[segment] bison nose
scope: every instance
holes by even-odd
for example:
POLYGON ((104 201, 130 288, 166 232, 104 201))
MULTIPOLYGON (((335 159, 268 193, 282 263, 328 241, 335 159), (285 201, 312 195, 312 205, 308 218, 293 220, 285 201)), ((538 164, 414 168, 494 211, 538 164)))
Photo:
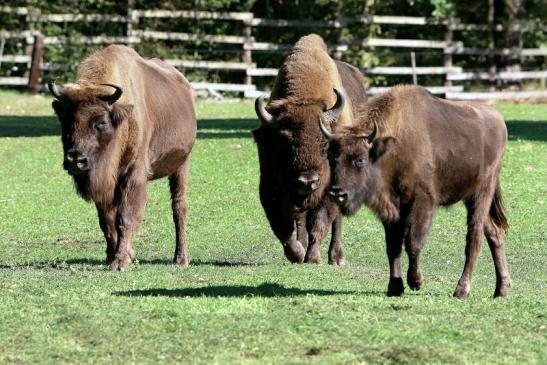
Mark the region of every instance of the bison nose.
POLYGON ((341 187, 337 186, 332 186, 329 190, 329 194, 333 200, 340 203, 344 203, 347 199, 348 197, 348 193, 344 191, 341 187))
POLYGON ((83 157, 80 157, 76 159, 76 166, 81 170, 86 170, 88 167, 88 162, 87 158, 83 157))
POLYGON ((303 194, 308 194, 318 189, 320 185, 320 176, 316 173, 304 173, 299 176, 296 181, 299 192, 303 194))
POLYGON ((88 159, 79 152, 75 150, 69 150, 65 158, 65 166, 67 170, 77 172, 81 172, 89 170, 89 163, 88 159))

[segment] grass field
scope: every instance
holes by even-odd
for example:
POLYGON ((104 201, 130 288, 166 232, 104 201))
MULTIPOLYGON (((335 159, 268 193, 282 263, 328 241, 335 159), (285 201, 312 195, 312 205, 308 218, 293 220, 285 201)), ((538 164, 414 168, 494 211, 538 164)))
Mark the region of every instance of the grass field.
POLYGON ((103 364, 157 363, 318 364, 547 364, 547 105, 498 105, 507 121, 510 137, 502 174, 502 185, 511 228, 505 244, 514 286, 507 300, 492 300, 495 283, 494 269, 488 248, 484 248, 476 270, 470 299, 462 302, 451 297, 464 264, 465 216, 462 205, 438 211, 422 258, 426 284, 420 292, 407 291, 402 298, 385 298, 388 270, 381 224, 365 209, 344 224, 343 236, 349 265, 342 268, 326 265, 326 242, 322 251, 323 265, 293 265, 284 260, 281 246, 270 231, 258 199, 258 167, 256 151, 250 132, 257 124, 251 103, 219 104, 199 103, 199 132, 192 158, 189 204, 188 233, 191 267, 179 268, 169 264, 175 247, 167 180, 160 180, 149 184, 149 200, 144 221, 134 243, 138 259, 126 273, 106 271, 103 239, 93 206, 76 197, 70 177, 61 169, 62 155, 58 124, 50 109, 51 98, 0 91, 0 363, 103 364))

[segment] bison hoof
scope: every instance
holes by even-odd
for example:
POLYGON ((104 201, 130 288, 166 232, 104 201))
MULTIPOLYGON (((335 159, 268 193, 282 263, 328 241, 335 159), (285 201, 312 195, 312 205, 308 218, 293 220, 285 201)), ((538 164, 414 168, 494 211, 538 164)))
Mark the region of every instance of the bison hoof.
POLYGON ((407 282, 409 286, 412 290, 418 290, 422 288, 424 281, 424 276, 422 272, 420 271, 415 272, 417 273, 411 273, 409 270, 407 277, 407 282))
POLYGON ((511 279, 508 277, 503 277, 498 281, 497 279, 496 285, 496 289, 494 295, 495 298, 501 297, 502 298, 506 298, 512 285, 511 279))
POLYGON ((109 269, 112 271, 118 271, 122 272, 126 270, 131 262, 131 259, 128 253, 124 255, 116 255, 116 256, 109 265, 109 269))
POLYGON ((510 287, 510 284, 509 286, 503 285, 505 286, 497 287, 494 294, 494 298, 506 298, 508 295, 510 287))
POLYGON ((318 264, 321 262, 321 259, 319 255, 306 255, 304 261, 305 263, 318 264))
POLYGON ((387 296, 392 297, 397 297, 401 296, 404 292, 404 286, 402 278, 390 278, 388 285, 387 294, 387 296))
POLYGON ((453 295, 456 298, 461 299, 463 300, 468 299, 470 294, 468 289, 460 286, 458 285, 453 295))
POLYGON ((301 263, 304 261, 305 253, 306 253, 304 248, 300 242, 296 240, 292 240, 284 244, 284 253, 286 257, 290 262, 297 263, 301 263))
POLYGON ((115 254, 111 254, 107 253, 106 264, 108 267, 113 262, 115 258, 115 254))
POLYGON ((183 267, 188 267, 189 265, 189 261, 187 257, 175 257, 174 262, 175 265, 183 267))
POLYGON ((341 255, 334 255, 329 257, 329 262, 328 260, 329 265, 338 266, 346 266, 346 263, 344 255, 343 254, 341 255))

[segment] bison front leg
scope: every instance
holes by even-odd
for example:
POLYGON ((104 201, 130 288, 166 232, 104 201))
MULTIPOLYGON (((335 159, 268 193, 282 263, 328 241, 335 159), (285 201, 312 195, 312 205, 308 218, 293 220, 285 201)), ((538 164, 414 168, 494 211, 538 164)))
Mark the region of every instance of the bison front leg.
POLYGON ((118 243, 118 236, 116 226, 116 220, 117 210, 114 206, 110 206, 104 207, 105 206, 96 205, 97 211, 98 213, 99 223, 105 237, 107 243, 106 254, 107 257, 106 260, 107 265, 110 265, 114 258, 117 251, 118 243))
POLYGON ((336 217, 332 223, 331 234, 331 240, 329 248, 329 264, 333 265, 342 266, 346 265, 344 251, 341 234, 342 230, 342 216, 339 212, 336 217))
POLYGON ((261 181, 259 190, 261 202, 272 230, 275 235, 283 245, 284 253, 286 257, 290 262, 297 263, 302 263, 306 252, 301 242, 293 237, 295 223, 291 210, 283 209, 281 202, 281 197, 277 195, 275 190, 268 181, 261 176, 261 181))
POLYGON ((176 245, 174 257, 174 263, 183 266, 188 266, 189 262, 188 249, 185 233, 185 226, 187 211, 186 188, 189 166, 189 158, 183 164, 177 173, 169 177, 169 181, 171 194, 173 216, 176 232, 176 245))
POLYGON ((302 245, 304 249, 307 249, 308 245, 308 232, 306 226, 306 212, 302 212, 297 215, 295 220, 297 235, 297 239, 302 245))
POLYGON ((405 220, 402 216, 401 219, 394 223, 384 223, 385 236, 386 242, 386 251, 389 263, 390 275, 387 292, 387 296, 401 296, 404 291, 404 286, 401 274, 401 266, 400 259, 405 232, 405 220))
POLYGON ((418 290, 423 286, 424 280, 424 276, 420 268, 420 255, 428 233, 432 220, 434 209, 434 203, 430 198, 430 194, 422 194, 417 196, 414 205, 412 206, 409 218, 409 228, 406 236, 405 247, 409 260, 409 266, 407 274, 407 283, 412 290, 418 290))
POLYGON ((118 246, 114 259, 109 266, 111 270, 125 271, 134 255, 132 244, 133 238, 139 226, 143 216, 147 200, 146 185, 146 179, 132 179, 122 186, 121 193, 121 201, 118 212, 116 222, 118 238, 118 246))
POLYGON ((320 253, 321 241, 324 239, 328 232, 329 226, 337 216, 331 212, 326 205, 323 205, 309 212, 307 218, 307 226, 309 234, 309 242, 306 256, 304 261, 308 263, 321 263, 320 253))
POLYGON ((301 243, 301 242, 294 238, 293 234, 294 230, 294 222, 292 217, 280 216, 275 219, 270 219, 270 224, 273 232, 282 244, 286 258, 291 262, 296 263, 303 263, 306 250, 301 243))

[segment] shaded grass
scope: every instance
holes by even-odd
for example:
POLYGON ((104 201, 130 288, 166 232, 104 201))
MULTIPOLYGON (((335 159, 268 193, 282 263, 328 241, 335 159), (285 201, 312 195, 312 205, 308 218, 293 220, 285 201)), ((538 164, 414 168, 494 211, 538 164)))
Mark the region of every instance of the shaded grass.
POLYGON ((61 166, 62 155, 56 120, 51 116, 50 99, 0 91, 0 363, 239 363, 262 364, 272 363, 461 364, 541 364, 547 362, 546 266, 547 168, 547 105, 502 105, 498 107, 507 119, 510 137, 501 179, 511 228, 507 240, 507 253, 514 286, 509 300, 491 300, 495 281, 493 265, 487 248, 482 254, 474 278, 471 300, 461 302, 450 297, 463 267, 465 232, 465 211, 460 205, 437 213, 423 256, 426 285, 420 292, 407 292, 401 299, 385 298, 388 271, 381 226, 366 209, 344 224, 343 234, 349 265, 343 268, 288 264, 266 221, 258 199, 258 162, 250 131, 258 126, 251 103, 222 104, 200 103, 198 139, 192 156, 188 227, 191 267, 182 270, 169 264, 175 247, 167 181, 161 180, 149 184, 149 204, 135 244, 138 259, 126 274, 108 272, 104 265, 104 244, 93 206, 79 199, 61 166))

